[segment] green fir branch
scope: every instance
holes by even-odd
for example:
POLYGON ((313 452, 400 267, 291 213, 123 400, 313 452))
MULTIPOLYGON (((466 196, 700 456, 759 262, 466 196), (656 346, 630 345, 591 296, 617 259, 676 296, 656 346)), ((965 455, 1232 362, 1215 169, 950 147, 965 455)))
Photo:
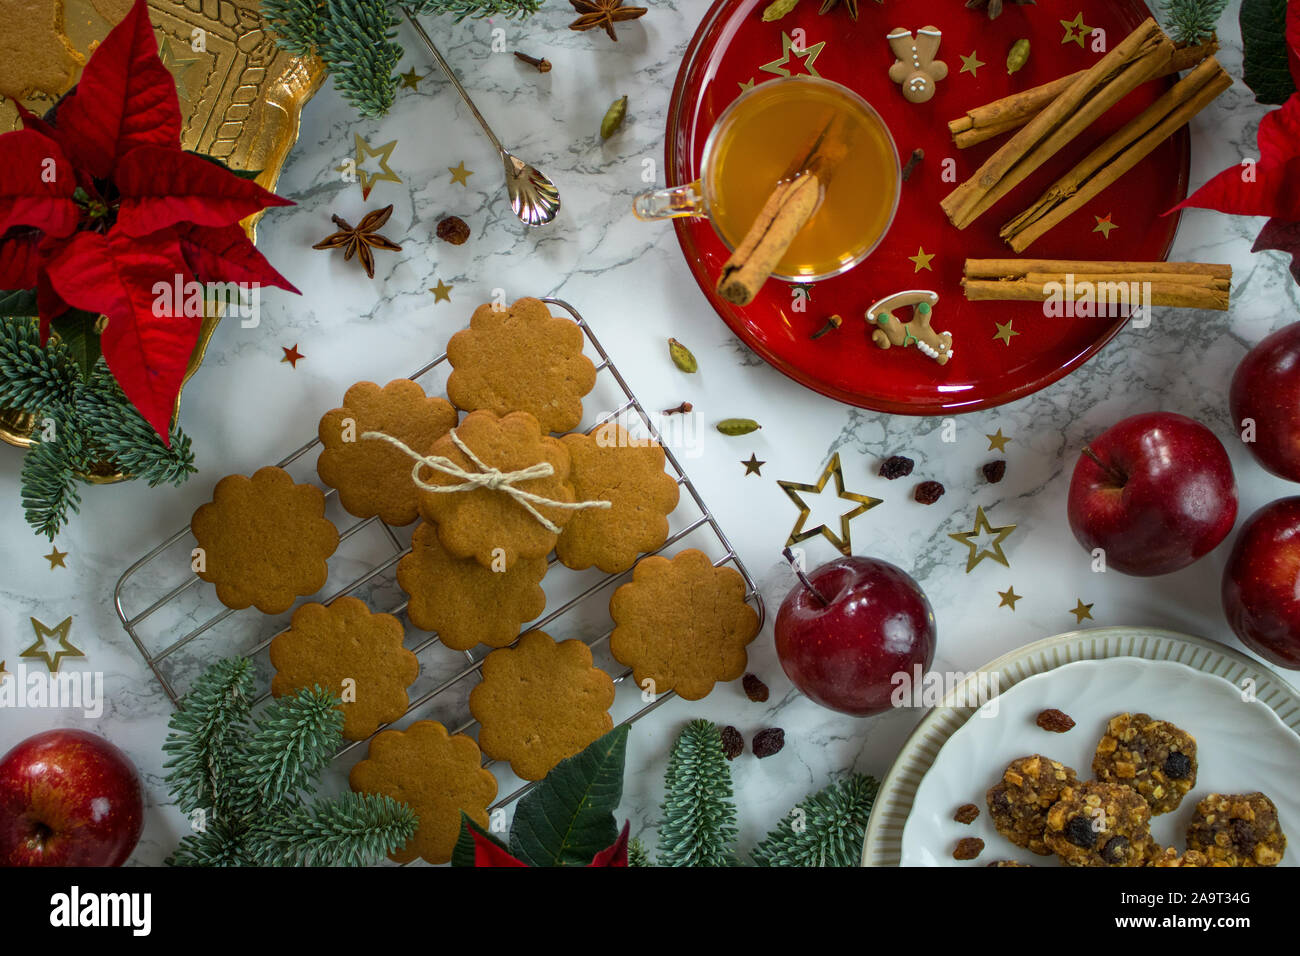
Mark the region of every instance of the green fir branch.
POLYGON ((262 17, 270 31, 276 35, 277 44, 295 56, 310 56, 316 53, 326 0, 262 0, 261 9, 262 17))
POLYGON ((1166 27, 1174 41, 1181 45, 1197 45, 1214 37, 1218 20, 1229 0, 1163 0, 1159 7, 1166 27))
POLYGON ((396 35, 396 20, 385 0, 327 0, 325 7, 326 16, 320 27, 317 51, 332 75, 338 92, 364 116, 375 118, 382 116, 392 107, 398 83, 395 69, 403 54, 402 48, 393 41, 396 35))
POLYGON ((737 833, 737 817, 729 765, 726 761, 718 728, 707 720, 698 719, 689 723, 679 736, 670 755, 665 776, 665 794, 658 840, 657 861, 660 866, 734 866, 734 844, 737 833))
POLYGON ((127 399, 104 362, 96 365, 89 387, 78 390, 76 398, 76 413, 86 431, 122 471, 155 487, 162 484, 181 485, 196 471, 190 438, 175 427, 170 433, 171 447, 164 445, 154 430, 127 399))
POLYGON ((629 841, 628 848, 628 867, 652 867, 656 865, 651 855, 640 838, 634 838, 629 841))
POLYGON ((310 789, 342 743, 343 717, 338 696, 315 687, 273 701, 255 720, 255 729, 246 741, 238 762, 239 793, 236 803, 236 813, 263 814, 279 806, 297 807, 300 792, 310 789))
POLYGON ((237 762, 237 747, 247 736, 253 684, 252 665, 245 657, 217 661, 197 679, 169 722, 169 733, 162 750, 171 756, 164 764, 169 791, 181 810, 187 814, 200 809, 219 820, 224 820, 234 797, 229 791, 242 783, 233 771, 237 762))
POLYGON ((457 23, 466 18, 481 19, 488 17, 501 17, 507 19, 524 18, 537 12, 541 8, 542 0, 419 0, 407 5, 414 15, 451 15, 457 23))
POLYGON ((69 404, 73 399, 77 379, 74 371, 61 346, 52 342, 45 346, 40 345, 39 328, 35 320, 28 318, 0 318, 0 405, 33 413, 69 404))
POLYGON ((418 828, 418 818, 410 806, 383 795, 347 793, 335 799, 295 808, 287 813, 275 814, 255 825, 249 837, 250 854, 255 866, 337 866, 354 867, 374 865, 409 842, 418 828))
POLYGON ((869 776, 856 774, 827 787, 799 803, 753 851, 753 860, 758 866, 783 867, 857 866, 861 855, 867 821, 878 789, 878 782, 869 776))
POLYGON ((213 821, 202 830, 194 832, 182 839, 174 851, 165 861, 168 866, 199 867, 239 867, 256 865, 247 848, 245 830, 224 821, 213 821))
POLYGON ((42 440, 43 424, 38 424, 33 444, 25 456, 21 473, 21 500, 27 522, 37 533, 53 541, 71 513, 79 513, 81 500, 78 488, 78 475, 86 466, 82 441, 76 430, 68 427, 57 418, 52 418, 52 436, 50 440, 42 440))

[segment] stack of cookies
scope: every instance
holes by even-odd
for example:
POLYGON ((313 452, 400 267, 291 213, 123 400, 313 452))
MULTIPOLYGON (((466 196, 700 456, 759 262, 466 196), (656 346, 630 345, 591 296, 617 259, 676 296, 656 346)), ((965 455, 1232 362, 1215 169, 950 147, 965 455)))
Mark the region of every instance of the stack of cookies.
MULTIPOLYGON (((536 780, 612 728, 613 681, 581 641, 557 639, 540 630, 519 632, 547 608, 542 582, 553 560, 571 569, 634 575, 612 594, 610 651, 644 690, 700 699, 718 682, 740 678, 759 623, 740 574, 694 550, 637 560, 664 545, 680 493, 661 446, 610 421, 579 434, 584 398, 595 386, 597 369, 583 351, 584 333, 573 321, 551 315, 544 302, 526 297, 508 307, 483 305, 448 345, 447 399, 427 395, 417 382, 356 383, 320 421, 318 474, 350 515, 399 527, 418 522, 396 572, 411 623, 455 651, 490 647, 468 705, 480 728, 477 741, 430 720, 377 734, 350 776, 353 789, 389 795, 414 807, 422 822, 416 837, 394 860, 449 861, 463 811, 485 827, 497 784, 480 757, 506 761, 522 779, 536 780)), ((324 494, 313 485, 296 483, 282 468, 263 468, 251 477, 225 477, 192 522, 200 557, 195 570, 229 607, 279 613, 322 588, 339 533, 324 516, 324 494)), ((347 738, 361 741, 405 714, 420 666, 402 644, 402 623, 346 597, 298 607, 289 628, 270 643, 276 696, 317 685, 341 695, 347 738)))

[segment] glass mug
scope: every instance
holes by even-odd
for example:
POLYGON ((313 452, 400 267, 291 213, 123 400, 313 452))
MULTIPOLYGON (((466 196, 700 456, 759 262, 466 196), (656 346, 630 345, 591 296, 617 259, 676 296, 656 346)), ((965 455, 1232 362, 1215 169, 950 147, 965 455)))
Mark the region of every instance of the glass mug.
POLYGON ((728 250, 735 251, 775 186, 789 176, 834 112, 842 112, 849 151, 824 184, 818 205, 771 275, 792 282, 812 282, 843 273, 865 259, 887 234, 897 210, 901 188, 901 171, 897 149, 886 124, 865 99, 837 82, 803 75, 761 82, 743 93, 724 110, 705 140, 699 181, 643 194, 633 200, 634 215, 646 221, 692 216, 707 218, 728 250))

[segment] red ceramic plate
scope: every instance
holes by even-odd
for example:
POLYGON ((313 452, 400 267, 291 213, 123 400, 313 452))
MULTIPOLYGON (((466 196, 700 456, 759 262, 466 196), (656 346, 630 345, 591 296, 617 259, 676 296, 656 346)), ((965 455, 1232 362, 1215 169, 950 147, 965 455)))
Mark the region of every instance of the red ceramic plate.
MULTIPOLYGON (((1140 0, 1038 0, 1037 5, 1008 4, 996 22, 954 0, 939 4, 859 0, 860 19, 854 24, 841 3, 825 16, 808 0, 779 22, 761 22, 768 0, 717 0, 699 26, 679 70, 669 112, 666 157, 670 185, 697 179, 705 140, 716 118, 747 83, 773 80, 776 71, 809 72, 843 83, 864 96, 884 118, 904 159, 920 146, 926 157, 904 188, 892 231, 869 258, 850 272, 812 285, 806 311, 797 311, 790 286, 772 279, 749 307, 735 307, 713 293, 714 281, 729 254, 705 219, 679 219, 674 222, 686 260, 713 307, 736 334, 768 363, 803 385, 842 402, 886 412, 925 415, 971 411, 1009 402, 1053 383, 1096 353, 1124 325, 1125 318, 1046 318, 1038 303, 967 302, 959 285, 965 258, 1013 258, 997 231, 1096 145, 1161 95, 1174 80, 1157 80, 1140 87, 965 231, 950 226, 938 203, 956 184, 943 178, 945 160, 962 182, 1004 141, 1002 137, 963 151, 952 145, 946 123, 973 107, 1089 66, 1103 54, 1092 49, 1095 34, 1078 43, 1063 43, 1066 22, 1081 14, 1084 25, 1105 31, 1108 49, 1151 14, 1140 0), (881 351, 871 344, 862 317, 869 304, 896 292, 921 287, 939 294, 933 325, 954 335, 954 357, 942 368, 910 348, 881 351), (944 32, 939 57, 949 64, 949 74, 928 104, 909 104, 886 75, 894 59, 884 36, 896 26, 913 30, 929 23, 944 32), (1012 76, 1004 65, 1009 48, 1020 37, 1031 40, 1029 64, 1012 76), (782 59, 783 39, 802 29, 804 54, 762 69, 782 59), (810 336, 832 312, 845 316, 844 327, 815 341, 810 336), (973 53, 985 64, 963 73, 963 57, 973 53)), ((1185 127, 1104 192, 1032 245, 1025 256, 1039 258, 1150 261, 1166 259, 1177 229, 1178 215, 1162 216, 1188 194, 1189 138, 1185 127)))

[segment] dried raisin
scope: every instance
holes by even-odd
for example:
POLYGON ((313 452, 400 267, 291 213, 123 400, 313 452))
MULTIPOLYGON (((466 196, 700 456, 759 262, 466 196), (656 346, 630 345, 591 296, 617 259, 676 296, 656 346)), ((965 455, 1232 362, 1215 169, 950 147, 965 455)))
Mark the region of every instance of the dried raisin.
POLYGON ((885 460, 880 466, 879 475, 887 479, 892 480, 910 475, 916 465, 912 459, 899 455, 894 455, 885 460))
POLYGON ((952 854, 954 859, 959 860, 972 860, 979 856, 985 845, 983 840, 979 838, 968 837, 959 840, 952 854))
POLYGON ((755 675, 751 673, 744 674, 742 683, 745 692, 749 699, 754 702, 766 702, 769 697, 769 690, 766 684, 755 675))
POLYGON ((1006 469, 1006 460, 995 460, 986 463, 982 466, 981 470, 986 480, 990 483, 996 484, 1000 482, 1005 475, 1006 469))
POLYGON ((1058 709, 1053 708, 1044 710, 1037 715, 1036 724, 1044 730, 1055 733, 1064 733, 1075 727, 1075 721, 1066 714, 1058 709))
POLYGON ((921 504, 929 505, 937 502, 945 492, 944 486, 939 481, 925 481, 916 487, 914 494, 914 499, 921 504))
POLYGON ((727 725, 720 730, 724 755, 728 760, 732 760, 744 752, 744 737, 734 726, 727 725))
POLYGON ((761 759, 776 754, 784 748, 784 730, 780 728, 767 728, 755 734, 752 745, 755 756, 761 759))
POLYGON ((455 216, 448 216, 438 222, 436 229, 436 235, 440 239, 454 245, 460 245, 466 242, 470 235, 470 228, 464 220, 455 216))
POLYGON ((954 815, 953 819, 957 822, 964 824, 971 824, 979 815, 980 811, 977 805, 968 803, 958 808, 954 815))

